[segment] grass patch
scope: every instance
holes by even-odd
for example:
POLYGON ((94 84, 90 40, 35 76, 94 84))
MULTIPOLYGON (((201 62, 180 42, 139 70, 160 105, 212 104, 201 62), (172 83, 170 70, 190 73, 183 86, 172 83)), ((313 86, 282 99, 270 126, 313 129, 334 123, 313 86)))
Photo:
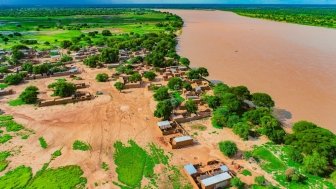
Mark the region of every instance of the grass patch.
POLYGON ((13 107, 17 106, 20 106, 26 104, 21 98, 16 98, 18 99, 11 100, 7 103, 11 106, 15 106, 13 107))
POLYGON ((39 140, 40 146, 44 149, 45 149, 49 146, 48 145, 44 138, 42 137, 40 137, 39 140))
POLYGON ((241 173, 242 175, 247 176, 252 176, 252 173, 248 170, 244 169, 241 173))
POLYGON ((87 143, 82 141, 76 140, 73 144, 73 150, 77 150, 86 151, 91 150, 91 146, 87 143))
POLYGON ((254 157, 260 161, 260 165, 262 169, 271 174, 272 174, 274 179, 280 183, 284 188, 295 189, 299 189, 303 188, 312 189, 318 188, 333 189, 336 187, 324 178, 312 175, 305 173, 303 169, 301 164, 294 162, 289 158, 287 154, 287 150, 285 146, 277 145, 270 143, 264 145, 256 147, 252 152, 254 157), (285 175, 285 171, 289 168, 294 168, 299 173, 303 175, 307 178, 303 183, 291 182, 287 182, 285 175))
POLYGON ((52 157, 52 159, 54 159, 62 155, 62 154, 61 150, 55 150, 57 151, 53 152, 52 157))
POLYGON ((204 131, 208 128, 204 125, 200 124, 194 124, 196 125, 192 125, 191 128, 195 130, 204 131))
POLYGON ((6 173, 4 176, 0 177, 0 188, 3 189, 26 188, 25 187, 29 181, 32 177, 32 171, 30 167, 20 166, 6 173))
POLYGON ((4 89, 10 85, 4 83, 0 83, 0 89, 4 89))
POLYGON ((0 127, 5 127, 7 132, 16 132, 22 130, 24 127, 20 124, 19 124, 14 121, 12 116, 4 115, 5 116, 0 116, 0 127))
POLYGON ((116 165, 117 166, 116 171, 118 174, 118 179, 120 183, 113 183, 122 188, 141 188, 141 182, 144 177, 150 180, 150 185, 154 187, 157 188, 156 180, 158 176, 154 173, 154 169, 155 165, 159 164, 168 165, 169 161, 169 156, 165 155, 164 151, 153 144, 148 145, 150 151, 148 152, 139 146, 132 140, 128 142, 128 147, 119 141, 114 144, 115 152, 113 157, 116 165))
POLYGON ((11 153, 7 151, 2 151, 4 152, 0 152, 0 172, 1 172, 6 169, 9 163, 9 162, 10 161, 6 160, 11 154, 11 153))
POLYGON ((0 143, 3 144, 7 142, 12 139, 12 136, 8 134, 3 134, 5 135, 0 136, 0 143))

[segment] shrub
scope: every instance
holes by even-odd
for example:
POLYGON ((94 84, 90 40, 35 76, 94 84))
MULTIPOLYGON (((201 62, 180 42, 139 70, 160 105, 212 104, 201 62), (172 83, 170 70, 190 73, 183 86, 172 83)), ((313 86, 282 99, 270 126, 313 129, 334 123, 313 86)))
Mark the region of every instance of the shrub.
POLYGON ((123 83, 120 82, 116 82, 114 85, 116 89, 120 92, 125 88, 123 87, 125 87, 123 83))
POLYGON ((233 132, 237 135, 241 137, 242 139, 247 140, 248 140, 250 129, 250 127, 248 123, 244 122, 240 122, 236 124, 233 127, 233 132))
POLYGON ((61 62, 69 62, 73 60, 73 58, 72 57, 67 55, 63 55, 61 58, 61 62))
POLYGON ((270 95, 269 95, 265 93, 256 93, 252 94, 252 100, 255 105, 259 107, 263 107, 270 108, 274 107, 275 104, 270 95))
POLYGON ((255 177, 255 180, 254 180, 256 184, 261 185, 265 185, 266 184, 266 180, 264 176, 259 176, 255 177))
POLYGON ((102 50, 100 56, 100 61, 106 63, 113 63, 118 61, 119 59, 119 51, 117 49, 109 48, 105 48, 103 49, 102 50))
POLYGON ((238 149, 235 143, 231 141, 222 141, 224 142, 220 142, 219 145, 220 151, 225 155, 229 157, 231 157, 235 155, 236 155, 236 154, 238 150, 238 149))
POLYGON ((292 128, 294 132, 301 132, 308 129, 313 129, 318 127, 317 125, 311 122, 305 121, 299 121, 295 123, 294 123, 292 128))
POLYGON ((96 75, 96 80, 99 82, 104 82, 108 81, 109 77, 108 74, 104 73, 101 73, 96 75))
POLYGON ((155 73, 151 71, 148 71, 144 73, 144 77, 150 81, 152 81, 156 78, 156 74, 155 73))
POLYGON ((53 152, 52 157, 54 159, 57 157, 61 156, 62 154, 61 150, 55 150, 57 151, 53 152))
POLYGON ((107 163, 106 162, 102 162, 101 167, 103 170, 108 171, 109 169, 109 167, 107 163))
POLYGON ((249 170, 245 169, 242 171, 242 175, 247 176, 252 176, 252 174, 249 170))
POLYGON ((93 55, 91 56, 90 56, 85 59, 84 59, 83 63, 91 68, 94 68, 98 66, 99 62, 98 60, 99 60, 98 56, 94 55, 93 55))
POLYGON ((11 75, 7 75, 4 80, 4 82, 10 85, 15 85, 20 84, 23 80, 24 78, 22 74, 9 74, 11 75))
POLYGON ((49 146, 48 145, 44 138, 42 137, 39 138, 40 146, 44 149, 45 149, 49 146))
POLYGON ((34 86, 30 86, 28 87, 21 93, 19 97, 24 103, 28 104, 32 104, 36 103, 38 98, 37 97, 37 96, 39 92, 38 93, 38 88, 34 86))
POLYGON ((102 33, 103 36, 111 36, 113 34, 108 30, 103 30, 102 33))
POLYGON ((128 80, 131 82, 137 82, 142 80, 142 76, 138 73, 135 73, 131 75, 128 80))
POLYGON ((196 103, 194 103, 196 102, 192 100, 188 100, 185 105, 186 107, 187 112, 190 113, 196 113, 198 109, 198 107, 196 103))
POLYGON ((86 151, 91 150, 91 146, 89 144, 82 141, 76 140, 73 144, 73 150, 77 150, 86 151))
POLYGON ((63 79, 60 79, 55 82, 49 85, 48 84, 48 89, 49 88, 53 89, 54 93, 53 95, 63 97, 69 97, 74 94, 75 94, 76 90, 77 90, 74 84, 69 82, 65 82, 67 81, 63 79))
POLYGON ((239 189, 240 189, 244 188, 244 184, 238 177, 234 177, 233 179, 232 177, 230 184, 231 182, 231 185, 239 189))

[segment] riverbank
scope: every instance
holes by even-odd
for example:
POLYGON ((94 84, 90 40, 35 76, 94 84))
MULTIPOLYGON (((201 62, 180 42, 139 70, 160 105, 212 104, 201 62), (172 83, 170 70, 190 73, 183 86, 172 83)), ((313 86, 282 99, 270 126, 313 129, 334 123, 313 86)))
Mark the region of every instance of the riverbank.
POLYGON ((179 53, 183 56, 188 57, 192 62, 191 66, 196 67, 202 66, 208 68, 211 79, 221 80, 230 85, 245 85, 254 92, 260 91, 268 93, 275 99, 277 112, 282 120, 289 124, 299 120, 310 120, 336 133, 335 121, 336 91, 336 58, 334 54, 336 50, 336 30, 291 24, 255 19, 239 16, 231 12, 194 10, 168 10, 183 18, 185 23, 182 34, 179 38, 179 53))

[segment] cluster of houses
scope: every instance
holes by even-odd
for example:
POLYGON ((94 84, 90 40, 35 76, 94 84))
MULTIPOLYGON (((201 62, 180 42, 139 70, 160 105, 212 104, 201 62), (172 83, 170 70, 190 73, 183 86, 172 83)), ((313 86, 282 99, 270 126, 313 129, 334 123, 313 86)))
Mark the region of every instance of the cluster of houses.
POLYGON ((183 169, 184 172, 187 176, 191 183, 195 189, 219 189, 226 188, 230 187, 230 181, 234 176, 234 175, 224 163, 218 160, 214 160, 203 163, 191 164, 189 164, 185 165, 183 169))

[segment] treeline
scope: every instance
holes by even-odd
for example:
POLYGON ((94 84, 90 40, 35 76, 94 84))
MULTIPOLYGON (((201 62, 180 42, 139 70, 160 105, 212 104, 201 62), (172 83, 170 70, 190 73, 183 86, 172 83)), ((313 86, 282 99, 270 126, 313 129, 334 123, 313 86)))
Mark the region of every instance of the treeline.
POLYGON ((9 8, 7 9, 1 9, 0 14, 1 17, 44 17, 48 16, 52 17, 57 16, 62 16, 83 15, 118 15, 127 13, 128 14, 133 14, 138 15, 147 14, 151 12, 156 12, 153 10, 146 10, 146 12, 140 9, 115 8, 9 8))
POLYGON ((227 9, 243 16, 272 20, 284 22, 294 23, 306 25, 319 26, 325 27, 336 28, 336 8, 255 8, 251 9, 247 8, 238 8, 234 9, 227 9))

